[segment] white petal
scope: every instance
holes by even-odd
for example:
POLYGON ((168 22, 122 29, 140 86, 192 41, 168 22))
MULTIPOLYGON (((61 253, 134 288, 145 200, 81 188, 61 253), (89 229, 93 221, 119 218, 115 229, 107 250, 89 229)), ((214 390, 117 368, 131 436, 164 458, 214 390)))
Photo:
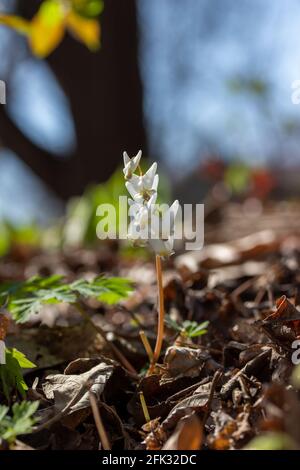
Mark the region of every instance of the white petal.
POLYGON ((142 152, 140 149, 139 151, 135 157, 133 157, 133 161, 134 167, 135 167, 133 171, 135 171, 138 166, 139 165, 142 154, 142 152))
POLYGON ((152 205, 153 206, 154 206, 156 202, 157 196, 157 192, 154 192, 151 196, 149 200, 148 202, 147 200, 147 205, 148 209, 150 209, 152 205))
POLYGON ((179 202, 177 200, 173 202, 172 206, 167 209, 162 215, 161 219, 161 234, 160 238, 164 239, 168 239, 169 237, 174 235, 174 231, 175 221, 179 206, 179 202))
POLYGON ((130 158, 125 150, 123 153, 124 167, 126 167, 129 162, 130 164, 130 158))
POLYGON ((131 168, 131 162, 130 162, 126 164, 123 170, 124 175, 126 179, 130 179, 132 173, 131 168))
POLYGON ((135 202, 134 202, 129 205, 129 215, 131 219, 136 219, 140 209, 141 205, 140 205, 135 202))
POLYGON ((178 211, 179 207, 179 203, 178 200, 175 200, 171 206, 169 210, 170 212, 171 231, 170 235, 173 235, 174 233, 174 229, 176 218, 178 211))
POLYGON ((138 193, 138 191, 135 186, 131 181, 127 181, 125 184, 126 187, 132 198, 135 199, 135 197, 138 193))
POLYGON ((0 343, 0 364, 6 364, 6 349, 4 341, 1 340, 0 343))
POLYGON ((169 210, 170 210, 170 214, 171 212, 174 218, 175 221, 175 219, 179 208, 179 204, 178 200, 175 200, 171 206, 169 210))
POLYGON ((155 175, 152 187, 151 189, 155 191, 157 191, 159 180, 159 175, 155 175))
POLYGON ((157 164, 155 161, 150 168, 148 170, 143 177, 143 184, 145 189, 152 189, 154 181, 155 175, 157 168, 157 164))
POLYGON ((137 204, 142 205, 146 202, 145 201, 144 198, 142 194, 138 192, 134 197, 134 200, 137 204))
POLYGON ((156 240, 151 239, 150 238, 149 243, 155 253, 163 257, 168 257, 172 255, 174 253, 173 248, 173 241, 174 240, 170 239, 166 241, 156 239, 156 240))
POLYGON ((140 191, 142 188, 142 176, 137 176, 139 175, 132 174, 130 181, 136 189, 136 191, 140 191))

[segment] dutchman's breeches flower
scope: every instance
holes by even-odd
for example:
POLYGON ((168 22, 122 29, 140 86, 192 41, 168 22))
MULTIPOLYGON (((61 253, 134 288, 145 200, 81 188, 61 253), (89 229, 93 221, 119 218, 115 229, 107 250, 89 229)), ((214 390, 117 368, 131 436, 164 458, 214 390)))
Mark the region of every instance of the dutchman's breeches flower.
POLYGON ((129 199, 130 210, 129 208, 130 223, 128 231, 128 238, 133 240, 135 244, 142 246, 149 244, 155 253, 163 257, 168 257, 173 253, 174 231, 175 221, 179 205, 178 201, 174 201, 171 207, 167 209, 164 213, 160 213, 156 202, 159 177, 156 173, 157 169, 157 162, 153 163, 145 174, 136 175, 134 171, 138 168, 141 157, 141 152, 131 159, 124 151, 124 174, 126 181, 125 185, 132 199, 129 199))
POLYGON ((158 290, 158 326, 156 342, 154 352, 144 337, 143 345, 147 344, 146 350, 148 354, 150 362, 149 374, 153 373, 160 356, 163 342, 164 332, 164 298, 162 272, 161 258, 168 257, 173 253, 173 246, 175 230, 175 221, 179 206, 178 201, 174 201, 171 207, 164 211, 156 203, 159 177, 156 173, 157 169, 157 163, 153 163, 146 173, 143 175, 139 164, 141 157, 141 152, 131 159, 124 151, 124 174, 126 182, 125 185, 132 199, 129 199, 129 212, 130 222, 128 230, 128 238, 132 239, 134 243, 143 246, 150 245, 156 255, 156 270, 158 290), (139 175, 135 174, 136 169, 139 169, 139 175))

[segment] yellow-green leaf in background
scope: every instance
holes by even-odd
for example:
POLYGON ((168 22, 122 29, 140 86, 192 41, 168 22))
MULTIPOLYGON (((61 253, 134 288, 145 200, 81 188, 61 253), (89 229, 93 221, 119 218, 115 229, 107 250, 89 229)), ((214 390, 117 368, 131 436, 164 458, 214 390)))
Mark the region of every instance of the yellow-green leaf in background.
POLYGON ((300 364, 299 364, 294 368, 291 379, 292 385, 296 388, 300 389, 300 364))
POLYGON ((35 55, 41 58, 45 57, 51 53, 56 48, 63 38, 65 30, 65 11, 61 2, 57 0, 46 0, 41 5, 37 13, 33 18, 31 23, 30 38, 30 45, 32 50, 35 55))
POLYGON ((71 0, 73 10, 80 15, 87 18, 93 18, 97 16, 102 12, 104 7, 103 0, 71 0))
POLYGON ((246 450, 292 450, 297 449, 297 445, 289 435, 281 432, 267 432, 252 439, 244 448, 246 450))
POLYGON ((29 34, 30 30, 30 23, 26 20, 20 17, 12 15, 13 16, 7 15, 1 15, 0 13, 0 24, 7 26, 13 29, 22 34, 29 34))
POLYGON ((68 29, 75 37, 86 45, 89 49, 94 50, 98 49, 100 45, 100 25, 97 19, 86 19, 72 11, 67 15, 66 20, 68 29))
POLYGON ((232 193, 236 194, 240 194, 246 191, 248 187, 250 179, 251 174, 250 169, 246 164, 242 162, 236 161, 237 162, 232 162, 226 170, 224 176, 224 181, 226 186, 232 193))

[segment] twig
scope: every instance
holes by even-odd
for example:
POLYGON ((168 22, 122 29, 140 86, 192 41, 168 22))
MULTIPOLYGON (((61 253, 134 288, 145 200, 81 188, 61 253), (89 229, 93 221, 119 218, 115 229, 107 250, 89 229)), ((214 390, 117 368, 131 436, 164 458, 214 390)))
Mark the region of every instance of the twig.
POLYGON ((259 305, 262 301, 265 295, 266 291, 266 287, 260 287, 254 300, 254 303, 257 305, 259 305))
POLYGON ((150 344, 148 339, 144 331, 142 329, 139 333, 141 340, 148 356, 150 363, 152 363, 153 359, 153 351, 150 344))
POLYGON ((212 401, 214 396, 214 392, 217 384, 219 380, 222 375, 222 371, 218 370, 217 370, 214 375, 213 378, 211 385, 210 390, 208 401, 206 405, 206 411, 205 411, 202 424, 203 424, 203 428, 204 428, 207 418, 208 418, 211 407, 212 401))
POLYGON ((207 377, 205 377, 205 378, 195 384, 192 385, 170 396, 166 399, 166 403, 173 402, 171 401, 176 401, 186 395, 192 392, 198 388, 200 386, 205 384, 209 382, 209 378, 207 377))
POLYGON ((149 413, 146 402, 144 396, 143 392, 141 390, 139 393, 139 396, 142 408, 146 423, 150 422, 151 421, 149 413))
POLYGON ((239 297, 239 296, 250 288, 254 283, 255 279, 251 278, 241 284, 236 288, 232 291, 231 296, 235 298, 239 297))
POLYGON ((256 356, 244 365, 242 369, 238 370, 222 387, 220 393, 221 399, 225 399, 229 397, 237 382, 240 376, 244 374, 248 377, 250 373, 251 375, 255 369, 260 369, 266 365, 266 361, 270 359, 271 353, 271 347, 256 356))
POLYGON ((90 391, 89 392, 89 398, 93 415, 96 426, 102 446, 104 450, 111 450, 111 446, 104 426, 101 418, 100 411, 98 407, 97 401, 94 394, 90 391))
POLYGON ((138 376, 137 372, 134 368, 121 352, 112 342, 107 339, 105 331, 98 325, 95 324, 90 317, 83 307, 78 301, 77 303, 73 305, 76 307, 78 311, 87 322, 94 328, 97 333, 101 335, 102 338, 112 351, 117 358, 126 369, 137 378, 138 376))
POLYGON ((158 298, 159 302, 158 311, 158 329, 156 343, 153 358, 150 369, 149 368, 149 373, 152 373, 155 366, 160 356, 163 341, 164 333, 164 296, 163 289, 162 274, 161 259, 160 255, 156 255, 156 270, 158 289, 158 298))
POLYGON ((271 308, 273 307, 274 303, 274 297, 273 292, 271 286, 272 285, 268 285, 267 287, 267 291, 269 303, 271 308))

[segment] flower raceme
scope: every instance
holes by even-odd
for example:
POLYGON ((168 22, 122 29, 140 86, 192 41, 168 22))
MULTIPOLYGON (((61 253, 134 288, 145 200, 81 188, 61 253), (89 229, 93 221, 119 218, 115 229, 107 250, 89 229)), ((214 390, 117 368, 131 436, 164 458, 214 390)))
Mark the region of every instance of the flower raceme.
POLYGON ((126 152, 123 153, 124 161, 124 176, 126 181, 125 185, 132 199, 129 199, 129 212, 130 222, 128 230, 128 238, 134 241, 134 243, 143 246, 149 244, 155 253, 163 257, 168 257, 173 253, 173 249, 175 228, 175 221, 179 206, 178 200, 173 202, 172 206, 161 212, 156 204, 159 177, 156 173, 157 169, 157 162, 153 163, 146 173, 142 174, 139 165, 142 153, 140 150, 135 157, 130 158, 126 152), (134 173, 138 168, 140 172, 140 176, 134 173))

